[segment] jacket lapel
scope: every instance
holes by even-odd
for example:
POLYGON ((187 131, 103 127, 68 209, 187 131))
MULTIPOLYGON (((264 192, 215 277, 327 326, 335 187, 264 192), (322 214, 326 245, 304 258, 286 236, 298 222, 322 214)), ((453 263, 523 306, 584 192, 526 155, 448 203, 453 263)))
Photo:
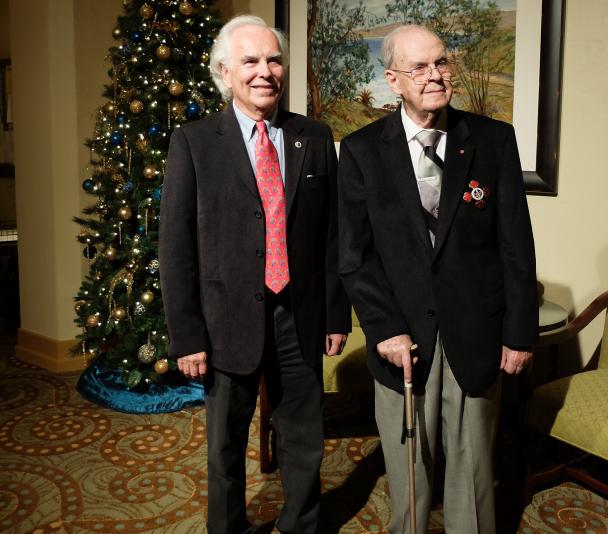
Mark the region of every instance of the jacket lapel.
POLYGON ((439 213, 433 257, 438 255, 444 243, 459 203, 462 199, 462 193, 474 152, 474 147, 471 141, 469 129, 463 113, 452 108, 448 108, 447 142, 439 207, 439 213))
MULTIPOLYGON (((221 119, 218 124, 217 131, 218 135, 223 136, 228 149, 226 154, 231 154, 235 157, 232 162, 235 172, 238 177, 255 197, 260 199, 259 193, 255 176, 243 138, 242 133, 232 106, 230 103, 222 114, 221 119)), ((229 168, 228 160, 225 168, 229 168)))
POLYGON ((286 215, 288 216, 293 205, 301 176, 304 159, 306 153, 308 141, 304 134, 304 127, 296 117, 290 117, 286 112, 279 110, 277 125, 282 128, 283 132, 285 159, 285 183, 286 205, 286 215))
POLYGON ((428 230, 426 226, 412 162, 402 121, 399 107, 387 120, 379 142, 379 150, 383 160, 404 205, 406 214, 410 219, 416 232, 430 254, 432 246, 428 230))

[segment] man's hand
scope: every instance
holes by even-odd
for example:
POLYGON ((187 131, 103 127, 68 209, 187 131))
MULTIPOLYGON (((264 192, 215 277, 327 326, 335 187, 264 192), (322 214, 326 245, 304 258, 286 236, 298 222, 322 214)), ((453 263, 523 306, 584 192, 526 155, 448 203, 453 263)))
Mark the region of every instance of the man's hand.
POLYGON ((417 361, 419 357, 412 357, 411 352, 413 344, 411 337, 406 334, 402 334, 383 341, 377 344, 377 350, 380 356, 397 366, 404 368, 404 378, 406 383, 411 383, 412 379, 412 367, 417 361))
POLYGON ((203 378, 207 371, 207 356, 206 352, 201 352, 184 356, 177 358, 178 369, 186 376, 191 379, 203 378))
POLYGON ((344 347, 347 341, 348 335, 344 334, 326 334, 326 341, 325 354, 329 356, 333 356, 341 354, 344 347))
POLYGON ((500 369, 505 371, 508 374, 520 374, 532 358, 533 354, 531 351, 518 351, 505 346, 502 346, 502 357, 500 369))

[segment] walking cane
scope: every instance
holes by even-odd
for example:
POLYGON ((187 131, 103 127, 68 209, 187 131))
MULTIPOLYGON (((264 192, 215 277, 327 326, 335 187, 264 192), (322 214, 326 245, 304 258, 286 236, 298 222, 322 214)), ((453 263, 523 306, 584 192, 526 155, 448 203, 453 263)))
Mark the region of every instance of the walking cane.
MULTIPOLYGON (((402 443, 407 439, 408 451, 408 468, 410 524, 410 534, 416 534, 416 507, 414 462, 415 464, 415 431, 413 401, 413 391, 411 382, 404 382, 404 396, 405 418, 402 439, 402 443)), ((415 343, 409 348, 412 351, 418 348, 415 343)))

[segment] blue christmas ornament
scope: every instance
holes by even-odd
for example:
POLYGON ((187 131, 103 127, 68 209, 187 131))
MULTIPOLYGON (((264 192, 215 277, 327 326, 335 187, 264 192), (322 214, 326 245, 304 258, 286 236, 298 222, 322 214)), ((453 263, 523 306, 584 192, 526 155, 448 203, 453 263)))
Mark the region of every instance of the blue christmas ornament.
POLYGON ((117 123, 120 125, 124 125, 127 121, 127 119, 125 115, 118 115, 117 119, 117 123))
POLYGON ((128 193, 134 190, 134 185, 132 181, 127 181, 122 184, 122 190, 128 193))
POLYGON ((121 145, 123 141, 123 135, 119 132, 115 131, 111 133, 110 137, 110 141, 112 145, 116 147, 121 145))
POLYGON ((137 232, 140 234, 144 234, 145 232, 145 227, 142 225, 140 225, 139 227, 138 225, 137 232))
POLYGON ((89 192, 93 192, 95 187, 95 183, 91 179, 87 179, 83 181, 82 186, 84 191, 89 192))
POLYGON ((127 44, 123 44, 121 48, 121 53, 125 56, 127 56, 131 54, 131 49, 127 44))
POLYGON ((189 103, 186 109, 186 114, 188 118, 189 119, 193 119, 198 118, 198 117, 200 113, 200 106, 196 103, 189 103))
POLYGON ((142 33, 138 31, 134 31, 131 35, 131 40, 136 43, 140 43, 142 41, 143 37, 142 33))
POLYGON ((154 200, 159 201, 161 200, 162 194, 162 186, 153 191, 152 196, 154 200))
POLYGON ((162 127, 161 124, 157 123, 153 123, 155 124, 151 124, 148 128, 148 134, 151 135, 156 135, 160 133, 162 127))

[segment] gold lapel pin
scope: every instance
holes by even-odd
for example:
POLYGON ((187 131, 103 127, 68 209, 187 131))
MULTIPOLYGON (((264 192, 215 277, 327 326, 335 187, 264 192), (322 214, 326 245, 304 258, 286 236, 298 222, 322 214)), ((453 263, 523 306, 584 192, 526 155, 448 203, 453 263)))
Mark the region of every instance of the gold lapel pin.
POLYGON ((302 143, 299 141, 295 141, 295 143, 294 143, 296 148, 300 148, 302 147, 302 143))

